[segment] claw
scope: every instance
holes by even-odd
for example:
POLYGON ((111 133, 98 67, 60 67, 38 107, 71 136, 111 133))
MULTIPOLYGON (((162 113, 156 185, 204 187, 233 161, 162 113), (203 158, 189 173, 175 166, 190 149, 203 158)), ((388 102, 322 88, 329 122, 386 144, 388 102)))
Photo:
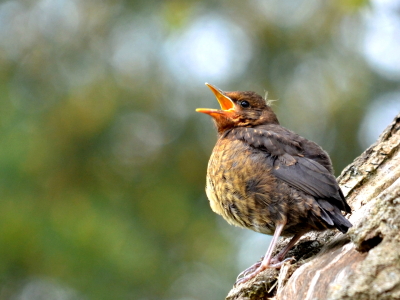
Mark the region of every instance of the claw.
POLYGON ((234 286, 236 286, 245 282, 255 277, 261 272, 268 268, 281 268, 284 263, 286 262, 295 260, 294 257, 289 257, 291 258, 287 258, 282 261, 271 263, 267 265, 263 265, 262 262, 258 262, 253 265, 245 270, 239 274, 235 283, 234 286))
POLYGON ((243 271, 237 276, 237 281, 242 277, 246 276, 248 274, 253 272, 261 265, 261 261, 259 261, 243 271))
POLYGON ((265 269, 266 268, 263 268, 261 264, 260 265, 257 269, 252 272, 248 274, 246 272, 246 276, 243 277, 239 279, 235 282, 234 286, 236 286, 243 283, 248 281, 253 278, 265 269))

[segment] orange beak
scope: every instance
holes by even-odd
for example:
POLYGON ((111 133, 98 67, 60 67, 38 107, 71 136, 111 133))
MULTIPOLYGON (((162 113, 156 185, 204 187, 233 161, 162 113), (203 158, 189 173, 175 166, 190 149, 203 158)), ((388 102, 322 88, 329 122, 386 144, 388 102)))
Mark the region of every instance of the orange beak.
POLYGON ((215 109, 203 108, 199 108, 195 111, 207 114, 208 114, 214 117, 218 117, 220 115, 228 115, 234 111, 235 105, 234 107, 234 102, 228 97, 219 89, 210 84, 206 83, 205 83, 211 90, 213 92, 217 99, 221 107, 221 110, 215 109))

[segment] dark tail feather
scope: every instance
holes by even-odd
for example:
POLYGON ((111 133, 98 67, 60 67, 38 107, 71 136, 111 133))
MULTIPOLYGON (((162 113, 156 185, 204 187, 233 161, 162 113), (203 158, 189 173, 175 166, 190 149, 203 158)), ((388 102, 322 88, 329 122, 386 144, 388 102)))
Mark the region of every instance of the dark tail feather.
POLYGON ((347 232, 349 228, 353 226, 341 213, 337 208, 337 212, 335 208, 335 210, 332 214, 332 212, 327 212, 330 217, 332 220, 336 228, 340 230, 342 233, 346 233, 347 232))
POLYGON ((321 209, 324 213, 321 214, 323 219, 330 225, 333 223, 334 226, 343 233, 347 232, 349 228, 353 226, 342 214, 339 208, 330 204, 328 201, 324 200, 318 200, 318 203, 321 209), (327 214, 328 218, 325 218, 327 214), (330 219, 329 221, 324 219, 330 219))
POLYGON ((339 187, 339 194, 342 200, 344 205, 344 209, 343 210, 347 213, 351 213, 351 209, 349 205, 347 203, 343 194, 342 190, 339 187))

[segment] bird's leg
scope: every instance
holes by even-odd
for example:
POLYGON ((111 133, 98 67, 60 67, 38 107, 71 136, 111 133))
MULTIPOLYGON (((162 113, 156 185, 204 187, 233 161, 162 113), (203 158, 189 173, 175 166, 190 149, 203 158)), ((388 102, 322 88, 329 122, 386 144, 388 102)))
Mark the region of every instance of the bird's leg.
MULTIPOLYGON (((269 267, 280 268, 284 262, 285 262, 294 260, 293 256, 284 260, 283 259, 291 248, 292 248, 301 237, 304 233, 299 233, 292 237, 292 238, 289 242, 277 255, 272 258, 271 258, 269 267)), ((261 265, 263 257, 262 257, 260 261, 257 262, 250 267, 245 270, 238 275, 237 280, 242 277, 250 273, 255 271, 261 265)))
MULTIPOLYGON (((258 274, 264 270, 269 267, 276 267, 270 265, 271 258, 277 242, 283 229, 286 224, 286 222, 282 222, 277 224, 272 240, 266 253, 263 259, 259 265, 257 263, 248 269, 244 271, 244 274, 248 274, 246 276, 241 278, 236 281, 235 285, 237 285, 245 282, 253 278, 258 274), (255 269, 254 271, 251 270, 255 269), (252 271, 251 273, 248 272, 252 271)), ((278 268, 281 266, 277 266, 278 268)))
MULTIPOLYGON (((284 262, 290 261, 294 260, 293 256, 284 260, 283 259, 291 248, 292 248, 301 237, 304 233, 297 233, 289 242, 277 255, 272 258, 271 258, 269 267, 277 268, 281 267, 284 262)), ((263 257, 262 257, 260 261, 257 262, 253 265, 242 272, 238 275, 237 280, 242 277, 254 271, 261 265, 263 257)))
POLYGON ((286 255, 288 251, 292 248, 304 233, 302 232, 294 235, 287 245, 275 256, 271 259, 270 263, 272 264, 271 267, 280 267, 283 263, 287 261, 294 260, 294 258, 288 258, 284 260, 283 259, 286 255))

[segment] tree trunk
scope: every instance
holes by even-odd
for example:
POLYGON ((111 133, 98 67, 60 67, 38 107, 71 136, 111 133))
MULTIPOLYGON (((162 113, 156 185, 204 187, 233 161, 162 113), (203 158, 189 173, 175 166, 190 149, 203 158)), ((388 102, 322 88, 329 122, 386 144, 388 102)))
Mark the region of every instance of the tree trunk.
MULTIPOLYGON (((312 300, 400 299, 400 171, 400 113, 380 136, 378 140, 351 164, 344 169, 338 181, 353 212, 349 219, 354 225, 346 235, 336 231, 314 232, 305 235, 288 255, 296 258, 296 264, 287 263, 279 270, 267 269, 252 280, 232 289, 226 299, 230 300, 237 299, 312 300)), ((287 243, 289 239, 282 239, 277 251, 287 243)))

